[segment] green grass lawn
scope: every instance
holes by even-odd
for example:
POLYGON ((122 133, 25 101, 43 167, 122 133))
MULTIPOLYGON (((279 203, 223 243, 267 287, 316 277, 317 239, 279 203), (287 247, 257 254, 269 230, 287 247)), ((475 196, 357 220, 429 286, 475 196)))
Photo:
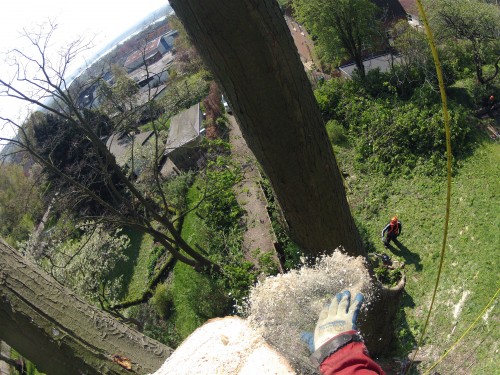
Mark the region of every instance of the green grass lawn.
MULTIPOLYGON (((227 300, 217 281, 196 271, 191 267, 179 262, 177 262, 173 270, 173 278, 170 286, 175 313, 172 318, 174 322, 176 329, 182 339, 185 338, 208 319, 217 316, 222 316, 227 308, 227 300)), ((196 213, 196 211, 190 211, 184 219, 181 234, 188 244, 193 247, 197 244, 203 247, 206 245, 206 240, 202 234, 203 220, 196 213)), ((198 202, 201 197, 201 191, 198 189, 199 183, 195 182, 188 191, 187 196, 187 202, 188 208, 192 208, 198 202)))
POLYGON ((171 118, 166 116, 167 115, 161 115, 158 119, 149 122, 139 127, 140 131, 143 132, 150 131, 154 129, 155 125, 158 131, 164 130, 168 130, 170 126, 171 118))
POLYGON ((125 251, 128 258, 125 262, 119 262, 113 273, 117 277, 123 274, 123 288, 119 298, 123 300, 131 300, 141 297, 148 283, 148 267, 150 254, 153 248, 154 241, 152 237, 127 228, 124 232, 130 239, 130 244, 125 251))
MULTIPOLYGON (((443 271, 422 354, 430 351, 428 362, 422 365, 422 369, 426 369, 441 355, 450 348, 481 312, 500 286, 498 275, 500 268, 499 240, 500 216, 499 204, 500 146, 485 138, 473 155, 464 161, 462 168, 456 171, 452 184, 452 199, 448 240, 443 271)), ((342 169, 351 174, 347 181, 350 201, 357 220, 361 223, 377 252, 385 252, 392 257, 406 262, 407 285, 404 300, 404 313, 401 318, 399 330, 401 340, 398 344, 400 353, 407 343, 406 348, 418 339, 428 311, 437 272, 443 235, 445 212, 446 178, 418 176, 409 178, 393 178, 371 174, 357 174, 352 166, 350 151, 341 149, 337 152, 342 169), (388 250, 383 247, 380 238, 380 231, 393 215, 398 215, 403 224, 403 231, 400 237, 401 249, 388 250), (409 328, 410 334, 403 328, 409 328)), ((498 347, 500 336, 498 328, 498 304, 496 300, 485 318, 481 318, 475 328, 435 370, 448 374, 468 367, 467 374, 491 374, 497 372, 499 362, 498 347)))
MULTIPOLYGON (((188 244, 193 247, 197 244, 203 247, 207 246, 207 241, 201 229, 205 225, 202 218, 195 211, 191 211, 184 217, 181 234, 188 244)), ((199 201, 202 197, 202 182, 196 179, 192 186, 188 190, 186 199, 188 208, 189 209, 193 208, 199 201)))

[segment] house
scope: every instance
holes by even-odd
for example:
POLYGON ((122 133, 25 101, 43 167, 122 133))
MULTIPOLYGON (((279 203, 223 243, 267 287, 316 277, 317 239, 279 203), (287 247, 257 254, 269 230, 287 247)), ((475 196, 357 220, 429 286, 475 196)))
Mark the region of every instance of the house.
POLYGON ((202 125, 203 117, 199 103, 170 118, 171 119, 169 131, 165 148, 163 164, 161 175, 166 176, 176 169, 188 169, 194 167, 200 156, 199 145, 203 135, 202 125))
POLYGON ((134 157, 133 167, 134 169, 133 173, 137 178, 141 174, 149 161, 150 153, 148 150, 149 142, 154 133, 153 131, 147 131, 135 135, 131 135, 127 133, 116 133, 111 135, 106 142, 106 146, 114 157, 118 165, 123 168, 132 168, 132 146, 134 157))
POLYGON ((382 12, 379 17, 381 21, 382 21, 386 28, 389 28, 400 19, 406 19, 406 14, 404 9, 402 6, 401 1, 395 0, 372 0, 372 2, 380 8, 382 12))
POLYGON ((142 66, 138 68, 133 72, 129 74, 129 77, 135 81, 141 88, 146 86, 153 87, 157 86, 166 82, 168 78, 168 70, 172 64, 174 59, 174 55, 170 52, 168 52, 162 56, 160 60, 148 66, 142 66))
POLYGON ((106 147, 115 158, 116 162, 120 167, 124 167, 127 163, 130 157, 130 153, 132 145, 132 137, 127 133, 114 133, 107 139, 106 143, 106 147))
POLYGON ((419 14, 418 6, 417 5, 416 0, 399 0, 400 3, 404 10, 406 14, 407 19, 410 25, 414 27, 420 27, 422 26, 420 21, 419 14))
POLYGON ((173 48, 173 40, 178 34, 177 30, 172 30, 167 33, 146 43, 146 45, 130 54, 123 65, 129 72, 134 70, 143 65, 149 65, 161 59, 162 56, 173 48))
MULTIPOLYGON (((389 53, 390 54, 383 54, 363 60, 363 64, 365 68, 365 72, 367 73, 371 70, 378 69, 382 72, 386 72, 391 69, 392 65, 397 64, 401 61, 400 57, 395 56, 389 53)), ((341 76, 345 78, 352 78, 353 73, 357 66, 353 63, 349 64, 343 65, 338 68, 341 72, 341 76)))

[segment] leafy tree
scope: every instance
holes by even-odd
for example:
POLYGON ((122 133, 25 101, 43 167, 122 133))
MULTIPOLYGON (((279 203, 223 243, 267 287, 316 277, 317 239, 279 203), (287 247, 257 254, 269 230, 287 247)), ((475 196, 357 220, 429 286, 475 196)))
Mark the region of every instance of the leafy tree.
POLYGON ((27 241, 19 246, 19 250, 28 255, 59 282, 77 293, 91 303, 101 302, 105 299, 113 303, 121 288, 120 277, 111 280, 110 277, 117 263, 127 259, 123 252, 129 244, 129 239, 118 230, 112 232, 102 224, 88 223, 76 224, 75 230, 81 232, 76 239, 69 237, 63 232, 61 236, 52 234, 47 238, 42 239, 45 243, 42 256, 40 256, 39 241, 35 243, 27 241))
POLYGON ((7 239, 9 243, 15 244, 19 241, 23 241, 27 239, 34 228, 35 223, 40 219, 43 207, 39 185, 34 177, 30 175, 26 176, 21 166, 14 164, 4 164, 0 166, 0 236, 7 239))
POLYGON ((430 9, 432 18, 431 19, 441 38, 446 43, 454 43, 458 40, 465 42, 464 47, 472 52, 473 59, 477 80, 482 84, 492 81, 499 73, 499 67, 500 59, 499 55, 500 45, 500 9, 497 5, 489 4, 483 1, 477 0, 432 0, 430 9), (490 64, 494 66, 494 73, 489 76, 485 76, 484 66, 490 64))
POLYGON ((399 53, 399 63, 393 66, 390 72, 390 81, 398 90, 398 94, 402 97, 408 99, 417 87, 421 86, 426 81, 435 81, 435 70, 429 48, 426 41, 425 34, 410 26, 406 20, 401 20, 394 25, 391 30, 391 34, 394 40, 394 47, 399 53))
POLYGON ((325 1, 315 0, 293 0, 292 5, 298 20, 306 26, 316 40, 319 51, 325 61, 338 63, 346 57, 353 59, 361 77, 365 77, 365 69, 363 63, 363 52, 369 49, 374 44, 379 26, 376 17, 378 7, 369 0, 329 0, 325 1))
POLYGON ((113 113, 117 111, 120 113, 125 113, 133 109, 137 105, 135 96, 139 91, 139 87, 135 81, 128 76, 124 68, 117 65, 111 65, 112 80, 112 84, 104 80, 99 81, 98 96, 101 101, 101 108, 107 113, 113 113))
MULTIPOLYGON (((30 117, 27 126, 31 134, 25 142, 30 143, 33 149, 40 157, 51 161, 51 165, 43 167, 44 173, 49 183, 48 193, 59 194, 57 201, 59 206, 72 207, 77 216, 98 215, 103 212, 103 207, 83 191, 80 195, 72 188, 75 182, 83 185, 94 194, 107 202, 114 207, 119 207, 123 202, 124 185, 110 166, 105 163, 105 156, 92 143, 81 128, 72 126, 70 121, 54 114, 37 112, 30 117), (110 189, 111 184, 115 189, 110 189)), ((109 136, 108 127, 105 123, 110 120, 86 110, 84 116, 95 133, 101 137, 109 136)))
MULTIPOLYGON (((120 227, 128 227, 151 235, 177 259, 201 271, 218 271, 219 267, 187 244, 173 224, 169 203, 164 195, 159 177, 159 168, 154 168, 154 183, 150 184, 150 190, 146 192, 116 162, 94 122, 95 118, 78 105, 78 87, 71 87, 64 77, 64 72, 78 53, 86 48, 84 41, 80 40, 71 44, 65 52, 63 60, 65 64, 57 68, 47 62, 51 36, 55 29, 51 29, 49 33, 33 33, 25 32, 25 36, 34 49, 29 52, 16 49, 8 53, 17 68, 14 78, 0 78, 0 95, 8 96, 26 103, 36 104, 48 114, 35 114, 26 126, 11 118, 1 118, 8 124, 17 127, 19 134, 16 138, 0 138, 0 140, 9 141, 28 153, 43 166, 51 181, 58 181, 61 187, 61 193, 72 199, 66 208, 77 207, 84 203, 93 209, 81 213, 88 219, 94 219, 99 212, 99 219, 120 227), (45 126, 36 126, 39 120, 45 126), (46 96, 53 99, 45 101, 46 96), (34 73, 25 75, 25 71, 34 73)), ((157 167, 162 156, 158 143, 155 145, 153 162, 157 167)), ((99 81, 103 77, 96 77, 94 81, 87 84, 87 86, 99 81)), ((154 98, 154 94, 149 87, 150 98, 154 98)), ((153 125, 157 136, 158 129, 153 125)))
POLYGON ((165 90, 165 94, 157 101, 165 113, 172 115, 201 101, 207 94, 209 90, 209 83, 210 77, 207 71, 202 70, 197 73, 180 77, 169 84, 165 90))
POLYGON ((174 48, 175 48, 177 57, 175 62, 175 66, 179 74, 191 74, 197 72, 203 68, 203 63, 196 48, 192 43, 182 24, 176 15, 169 15, 168 20, 169 25, 173 30, 177 30, 178 34, 177 38, 174 41, 174 48))
POLYGON ((101 78, 98 83, 97 95, 100 102, 99 109, 101 112, 113 118, 114 128, 122 131, 129 131, 136 126, 140 115, 140 112, 137 107, 139 88, 138 84, 131 78, 127 74, 123 67, 116 65, 111 65, 112 80, 111 84, 101 78))

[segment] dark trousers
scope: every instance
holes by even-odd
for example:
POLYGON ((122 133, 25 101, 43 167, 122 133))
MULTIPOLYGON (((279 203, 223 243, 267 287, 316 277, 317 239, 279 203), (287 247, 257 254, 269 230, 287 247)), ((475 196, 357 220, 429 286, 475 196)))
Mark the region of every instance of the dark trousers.
POLYGON ((392 233, 387 233, 383 241, 384 245, 388 245, 389 244, 391 240, 396 240, 397 236, 396 234, 392 233))

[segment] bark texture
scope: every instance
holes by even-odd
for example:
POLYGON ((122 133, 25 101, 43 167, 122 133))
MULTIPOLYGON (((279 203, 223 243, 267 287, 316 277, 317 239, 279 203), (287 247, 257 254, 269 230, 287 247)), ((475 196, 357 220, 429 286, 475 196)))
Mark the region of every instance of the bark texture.
POLYGON ((349 209, 342 178, 330 145, 321 115, 295 45, 276 1, 272 0, 171 0, 171 5, 182 22, 196 47, 223 89, 241 129, 245 139, 269 178, 283 212, 291 236, 307 255, 316 255, 322 251, 330 252, 341 245, 349 255, 365 255, 360 238, 349 209))
POLYGON ((171 353, 171 349, 160 343, 119 322, 111 316, 79 299, 74 293, 59 284, 49 276, 29 262, 0 239, 0 338, 31 360, 36 364, 39 370, 49 374, 127 374, 131 373, 144 374, 156 371, 171 353), (130 370, 125 369, 128 363, 132 366, 130 370), (119 364, 120 360, 125 367, 119 364))

